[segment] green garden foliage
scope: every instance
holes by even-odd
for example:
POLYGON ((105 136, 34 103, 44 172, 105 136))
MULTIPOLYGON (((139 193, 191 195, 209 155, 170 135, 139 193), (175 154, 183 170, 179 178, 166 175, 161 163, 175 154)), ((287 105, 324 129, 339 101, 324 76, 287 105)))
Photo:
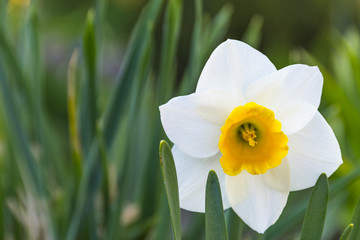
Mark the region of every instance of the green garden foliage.
MULTIPOLYGON (((344 163, 328 181, 326 175, 321 175, 315 188, 290 193, 287 205, 279 220, 262 235, 256 234, 230 209, 223 211, 216 172, 210 172, 206 192, 206 214, 180 211, 176 171, 170 147, 164 140, 160 145, 160 167, 158 147, 160 140, 166 138, 161 126, 158 107, 176 95, 193 93, 199 76, 208 57, 219 43, 234 36, 259 49, 263 48, 275 62, 284 63, 281 39, 286 38, 274 32, 273 38, 262 34, 271 31, 269 15, 250 13, 254 16, 242 24, 248 27, 234 35, 240 8, 236 1, 212 5, 205 1, 151 0, 145 2, 126 43, 120 41, 109 22, 115 15, 118 26, 126 26, 126 9, 114 15, 115 1, 78 2, 78 8, 61 19, 60 14, 71 2, 66 0, 60 8, 56 1, 0 0, 0 239, 197 239, 278 239, 359 239, 360 227, 359 187, 360 166, 360 33, 357 25, 345 14, 329 11, 329 3, 320 0, 317 6, 333 19, 341 19, 335 26, 325 20, 321 22, 323 29, 311 42, 297 48, 289 37, 285 50, 291 45, 288 63, 302 63, 319 66, 324 78, 324 87, 320 111, 333 128, 341 147, 344 163), (71 46, 59 62, 49 46, 55 38, 71 46), (118 68, 117 75, 106 72, 109 67, 118 68), (114 41, 124 47, 112 52, 114 41), (49 4, 53 4, 52 11, 56 16, 51 17, 49 4), (72 38, 66 36, 74 32, 78 35, 72 38), (115 53, 119 57, 115 60, 110 56, 115 53), (51 38, 49 33, 58 33, 51 38), (345 22, 351 23, 342 28, 345 22)), ((292 22, 300 18, 288 15, 292 22)))

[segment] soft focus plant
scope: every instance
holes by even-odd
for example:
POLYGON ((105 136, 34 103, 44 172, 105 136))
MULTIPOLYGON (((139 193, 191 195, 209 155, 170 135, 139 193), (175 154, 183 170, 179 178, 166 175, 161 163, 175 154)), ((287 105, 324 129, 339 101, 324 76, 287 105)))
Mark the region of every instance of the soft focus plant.
MULTIPOLYGON (((231 5, 225 5, 211 18, 203 12, 202 1, 196 0, 192 3, 195 11, 189 48, 179 49, 182 32, 182 20, 189 15, 183 11, 184 2, 180 0, 150 0, 147 4, 134 27, 117 75, 111 84, 104 82, 104 60, 108 58, 104 50, 107 46, 108 33, 106 19, 109 9, 109 1, 96 1, 84 21, 58 21, 51 30, 57 31, 57 25, 64 24, 80 26, 85 22, 81 39, 73 42, 72 57, 67 59, 68 69, 50 67, 46 44, 47 40, 41 1, 0 0, 0 204, 0 237, 7 239, 171 239, 171 219, 182 214, 181 231, 175 230, 177 239, 181 236, 185 239, 202 239, 205 235, 215 237, 215 233, 208 235, 204 230, 228 234, 229 239, 260 237, 267 239, 280 239, 300 236, 300 230, 312 189, 290 195, 287 206, 277 223, 260 236, 250 229, 230 209, 224 213, 216 207, 221 193, 217 188, 217 179, 213 172, 209 177, 208 195, 213 197, 208 202, 209 209, 214 210, 205 214, 194 214, 176 209, 169 210, 158 161, 158 142, 165 137, 162 131, 157 107, 175 96, 194 92, 197 80, 206 60, 217 45, 226 38, 231 16, 234 9, 231 5), (179 51, 188 53, 185 67, 179 67, 179 51), (225 221, 215 225, 222 229, 212 228, 214 217, 223 215, 225 221)), ((359 165, 358 128, 359 112, 355 96, 359 94, 357 69, 356 65, 359 58, 357 41, 359 33, 354 29, 350 35, 342 34, 331 36, 331 40, 337 48, 330 54, 335 63, 323 64, 302 50, 295 52, 296 62, 320 66, 325 79, 323 101, 320 110, 333 127, 342 148, 344 163, 337 174, 329 180, 329 200, 323 238, 339 236, 350 223, 358 196, 354 182, 360 175, 359 165)), ((242 40, 257 48, 261 42, 261 27, 263 22, 261 16, 255 16, 251 22, 242 40)), ((357 239, 360 207, 354 213, 353 224, 350 239, 357 239)), ((323 182, 314 192, 322 191, 323 182)), ((344 234, 344 240, 350 230, 350 226, 344 234)), ((312 215, 307 213, 307 219, 313 219, 312 215)))

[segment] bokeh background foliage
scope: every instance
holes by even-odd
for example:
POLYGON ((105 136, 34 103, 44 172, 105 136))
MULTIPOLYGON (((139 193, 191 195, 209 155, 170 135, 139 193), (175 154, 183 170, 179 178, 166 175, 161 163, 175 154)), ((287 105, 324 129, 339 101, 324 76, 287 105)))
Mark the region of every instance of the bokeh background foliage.
MULTIPOLYGON (((159 164, 158 144, 165 136, 160 125, 158 106, 174 96, 193 92, 200 72, 212 50, 226 38, 240 39, 261 50, 280 68, 291 63, 302 63, 319 66, 325 79, 322 101, 320 110, 333 128, 341 146, 344 163, 329 181, 328 201, 322 239, 339 239, 345 228, 349 226, 342 237, 345 239, 352 228, 350 239, 359 239, 360 205, 356 206, 359 196, 360 124, 360 64, 359 1, 283 1, 231 1, 171 0, 129 1, 123 0, 93 1, 60 1, 0 0, 0 239, 168 239, 172 236, 170 212, 159 164)), ((246 226, 231 210, 225 210, 225 223, 229 239, 297 239, 316 216, 311 214, 311 208, 317 187, 311 189, 291 193, 285 209, 278 222, 263 235, 257 234, 246 226)), ((204 214, 182 211, 181 216, 181 233, 173 232, 184 239, 204 239, 207 222, 204 214)), ((216 197, 216 175, 210 173, 208 191, 216 197)), ((218 216, 222 211, 208 214, 218 216)))

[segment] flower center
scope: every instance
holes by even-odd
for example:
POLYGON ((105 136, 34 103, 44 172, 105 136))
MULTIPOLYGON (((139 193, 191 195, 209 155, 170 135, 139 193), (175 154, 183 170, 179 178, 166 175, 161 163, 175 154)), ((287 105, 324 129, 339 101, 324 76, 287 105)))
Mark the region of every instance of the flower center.
POLYGON ((256 137, 255 127, 250 123, 246 123, 248 124, 242 124, 239 129, 239 133, 240 132, 243 139, 248 142, 251 147, 253 147, 258 143, 254 140, 256 137))
POLYGON ((234 176, 245 170, 253 175, 265 173, 269 169, 274 168, 280 165, 282 160, 288 154, 288 138, 281 130, 281 123, 275 119, 275 115, 273 111, 251 101, 243 106, 236 107, 229 115, 221 129, 221 134, 219 142, 219 148, 222 154, 220 163, 225 173, 229 175, 234 176))

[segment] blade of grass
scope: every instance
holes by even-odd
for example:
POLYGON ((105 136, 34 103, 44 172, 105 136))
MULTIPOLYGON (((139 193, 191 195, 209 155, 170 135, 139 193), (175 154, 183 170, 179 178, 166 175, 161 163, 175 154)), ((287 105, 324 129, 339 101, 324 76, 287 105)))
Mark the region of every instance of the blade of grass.
POLYGON ((205 230, 206 240, 216 240, 221 239, 225 240, 228 239, 227 230, 225 222, 223 207, 220 187, 217 175, 212 169, 209 173, 206 186, 205 210, 205 230))
POLYGON ((187 94, 194 91, 197 80, 200 75, 201 70, 211 53, 224 37, 226 33, 230 23, 230 18, 232 14, 233 10, 232 6, 229 3, 222 7, 215 17, 206 28, 202 33, 202 5, 201 1, 195 1, 195 11, 196 9, 195 23, 192 37, 191 48, 190 56, 186 71, 182 79, 179 94, 187 94))
POLYGON ((195 21, 192 36, 191 43, 190 54, 187 67, 181 81, 180 94, 185 94, 189 93, 193 91, 192 87, 194 86, 194 82, 196 81, 197 71, 200 67, 201 52, 202 40, 202 15, 203 13, 202 0, 194 0, 195 10, 195 21))
POLYGON ((146 5, 134 29, 130 39, 122 66, 118 75, 118 81, 116 86, 111 94, 109 102, 105 110, 102 126, 106 145, 109 148, 113 142, 116 131, 120 121, 119 121, 126 108, 126 103, 129 98, 130 90, 133 83, 134 85, 134 76, 138 70, 142 55, 141 50, 144 43, 144 39, 146 39, 148 24, 150 22, 155 22, 159 14, 163 1, 164 0, 152 0, 146 5))
POLYGON ((172 224, 174 239, 177 240, 181 239, 181 218, 179 202, 179 195, 177 177, 174 160, 172 154, 171 150, 168 144, 164 140, 160 142, 160 150, 159 148, 160 156, 160 162, 163 178, 163 180, 167 196, 172 224))
POLYGON ((313 190, 309 205, 306 212, 300 239, 303 240, 320 240, 321 238, 324 225, 325 221, 326 214, 328 201, 328 197, 329 189, 328 182, 326 174, 321 174, 317 181, 313 190))
POLYGON ((4 65, 8 71, 7 73, 11 76, 15 83, 17 88, 21 90, 24 94, 25 102, 30 102, 31 99, 29 89, 26 87, 28 86, 25 79, 24 73, 17 58, 17 57, 13 51, 11 46, 10 41, 7 37, 4 30, 2 26, 0 24, 0 59, 2 59, 4 65))
POLYGON ((243 36, 242 40, 255 48, 258 48, 260 43, 261 37, 261 32, 263 24, 264 21, 262 16, 258 15, 256 15, 252 17, 250 22, 243 36))
MULTIPOLYGON (((5 113, 4 115, 6 118, 7 127, 9 132, 10 139, 15 149, 16 146, 16 154, 20 154, 15 157, 19 169, 21 173, 22 181, 26 188, 30 191, 37 197, 44 201, 44 210, 45 216, 49 222, 49 226, 47 234, 52 239, 56 239, 55 229, 53 223, 50 213, 49 208, 46 201, 48 196, 47 195, 44 184, 43 175, 40 171, 36 162, 30 150, 28 141, 18 117, 15 106, 14 101, 12 98, 10 89, 6 80, 3 75, 0 75, 0 86, 3 106, 5 113)), ((0 68, 2 67, 1 60, 0 62, 0 68)), ((3 72, 0 69, 0 74, 3 72)))
MULTIPOLYGON (((28 184, 28 187, 40 195, 44 194, 44 188, 43 183, 40 179, 37 166, 34 158, 29 148, 29 145, 21 124, 17 115, 15 106, 14 101, 11 96, 11 92, 7 82, 4 77, 5 76, 0 75, 0 81, 2 101, 6 119, 6 122, 8 126, 9 135, 14 146, 17 146, 17 150, 21 157, 17 158, 19 166, 23 166, 24 174, 23 178, 24 184, 28 184)), ((0 66, 1 68, 1 61, 0 66)))
MULTIPOLYGON (((130 111, 127 114, 123 119, 128 127, 125 127, 124 142, 130 143, 137 140, 132 139, 133 135, 131 133, 132 129, 129 125, 133 125, 138 110, 139 98, 141 96, 140 92, 147 89, 142 88, 144 81, 148 78, 152 64, 153 35, 153 22, 148 22, 146 33, 143 40, 144 41, 139 50, 140 53, 137 72, 133 77, 137 81, 131 86, 129 98, 131 97, 128 104, 123 103, 124 107, 130 111)), ((110 223, 106 239, 114 239, 117 234, 115 234, 121 230, 121 226, 117 220, 119 215, 120 215, 123 201, 128 189, 132 185, 129 181, 129 176, 133 161, 122 161, 122 165, 119 166, 118 183, 120 189, 117 196, 117 200, 112 204, 111 209, 112 209, 109 222, 110 223)), ((131 151, 131 146, 127 146, 122 156, 118 156, 118 158, 129 159, 131 151)), ((104 136, 104 143, 106 140, 106 136, 104 136)), ((133 145, 137 147, 137 144, 133 145)))
POLYGON ((96 1, 95 14, 95 28, 97 51, 97 74, 102 77, 103 66, 103 62, 104 34, 106 26, 106 17, 108 5, 108 0, 104 0, 100 1, 96 1))
POLYGON ((227 229, 227 231, 229 235, 229 239, 241 239, 243 233, 246 226, 245 224, 238 216, 233 210, 232 208, 229 208, 225 213, 227 229))
POLYGON ((161 97, 160 104, 167 100, 172 96, 174 90, 175 82, 175 77, 176 67, 175 69, 176 52, 178 44, 180 30, 181 26, 182 6, 182 0, 169 0, 167 5, 163 27, 162 47, 161 52, 160 65, 159 76, 160 90, 158 96, 161 97))
POLYGON ((104 144, 103 134, 102 133, 100 127, 98 127, 97 130, 97 139, 99 143, 100 155, 101 166, 102 174, 102 192, 104 204, 104 224, 106 227, 109 214, 110 195, 109 192, 108 171, 108 164, 106 148, 104 144))
POLYGON ((85 30, 83 37, 83 48, 85 75, 80 92, 79 113, 79 124, 80 128, 81 138, 82 147, 85 153, 88 152, 92 140, 95 136, 96 130, 97 108, 96 77, 97 72, 96 69, 97 66, 96 61, 96 44, 95 39, 94 18, 94 13, 91 9, 88 13, 87 18, 85 30))
POLYGON ((225 4, 220 10, 215 17, 205 29, 203 35, 203 41, 204 39, 203 45, 203 49, 200 64, 200 68, 198 71, 197 78, 200 74, 201 68, 209 57, 211 53, 216 47, 223 39, 226 34, 229 27, 232 14, 234 10, 232 4, 225 4))
POLYGON ((91 177, 96 166, 97 159, 99 159, 99 154, 100 150, 99 148, 99 144, 96 138, 95 138, 92 144, 91 149, 89 153, 86 161, 85 168, 81 177, 80 185, 78 190, 77 195, 74 211, 70 221, 67 234, 66 239, 69 240, 77 239, 77 235, 79 228, 84 212, 85 207, 93 197, 88 194, 90 194, 91 182, 91 177))
POLYGON ((350 224, 344 231, 340 238, 340 240, 348 240, 352 231, 354 225, 352 224, 350 224))
POLYGON ((68 93, 67 91, 68 97, 67 101, 68 105, 68 111, 69 133, 69 138, 73 161, 74 161, 75 170, 78 180, 80 180, 82 170, 82 166, 81 162, 82 156, 80 141, 79 136, 79 132, 77 123, 78 121, 76 113, 77 106, 76 91, 76 69, 79 53, 77 49, 75 49, 71 57, 68 68, 68 83, 67 81, 68 93))
POLYGON ((353 223, 355 227, 352 231, 350 235, 350 236, 349 240, 358 240, 360 237, 360 197, 357 204, 357 205, 353 214, 352 223, 353 223))
MULTIPOLYGON (((159 220, 157 221, 155 226, 154 226, 149 238, 149 239, 154 240, 158 240, 167 239, 171 238, 171 235, 170 230, 171 232, 170 221, 172 226, 173 222, 171 217, 171 213, 168 211, 170 210, 167 203, 169 201, 165 195, 166 194, 162 194, 164 195, 162 199, 160 201, 159 208, 156 215, 157 216, 159 220)), ((173 228, 173 235, 174 239, 181 239, 179 238, 175 238, 175 233, 173 228)), ((181 237, 181 235, 178 236, 181 237)))

